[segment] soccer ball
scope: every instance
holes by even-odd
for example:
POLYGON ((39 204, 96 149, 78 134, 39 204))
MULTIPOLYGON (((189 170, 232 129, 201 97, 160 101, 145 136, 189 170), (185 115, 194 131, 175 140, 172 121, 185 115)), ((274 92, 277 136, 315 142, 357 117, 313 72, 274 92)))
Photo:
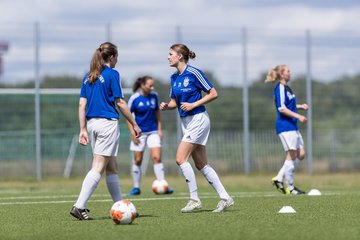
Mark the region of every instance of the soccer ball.
POLYGON ((155 194, 164 194, 168 191, 169 187, 167 181, 163 179, 157 179, 153 181, 152 185, 152 189, 155 194))
POLYGON ((128 200, 122 200, 115 202, 111 208, 110 213, 110 215, 113 220, 116 224, 130 224, 134 221, 137 216, 137 212, 135 207, 133 203, 128 200))

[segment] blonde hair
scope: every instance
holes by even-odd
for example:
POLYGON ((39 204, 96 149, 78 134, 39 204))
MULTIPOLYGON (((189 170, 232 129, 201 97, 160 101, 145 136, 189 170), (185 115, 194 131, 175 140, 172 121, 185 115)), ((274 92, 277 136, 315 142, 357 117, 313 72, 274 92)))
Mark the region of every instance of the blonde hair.
POLYGON ((265 83, 269 83, 279 81, 281 79, 281 75, 287 67, 287 65, 283 64, 279 64, 281 65, 277 65, 274 69, 273 67, 268 73, 265 80, 265 83))

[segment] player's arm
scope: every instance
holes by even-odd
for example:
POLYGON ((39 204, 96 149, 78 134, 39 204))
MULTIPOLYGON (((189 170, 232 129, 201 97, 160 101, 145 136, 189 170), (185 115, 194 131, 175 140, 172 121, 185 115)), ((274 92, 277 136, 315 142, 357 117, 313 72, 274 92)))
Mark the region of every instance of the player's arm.
POLYGON ((162 139, 163 135, 162 128, 162 124, 160 114, 160 112, 161 111, 157 110, 155 112, 156 120, 157 118, 158 133, 161 139, 162 139))
POLYGON ((202 98, 197 101, 193 103, 189 103, 187 102, 181 103, 181 104, 180 108, 185 111, 190 111, 195 108, 208 103, 216 99, 218 96, 216 89, 214 87, 210 89, 202 98))
POLYGON ((172 110, 176 108, 177 107, 176 100, 172 98, 171 99, 168 103, 162 102, 160 104, 160 110, 164 111, 165 110, 172 110))
POLYGON ((301 123, 305 123, 307 122, 307 118, 304 116, 300 114, 294 112, 285 107, 284 107, 280 109, 279 108, 279 112, 284 115, 288 117, 290 117, 298 119, 301 123))
POLYGON ((135 121, 135 120, 132 115, 127 104, 125 100, 121 98, 116 98, 115 101, 117 107, 122 114, 125 118, 131 125, 136 137, 140 137, 142 132, 141 130, 135 121))
POLYGON ((136 135, 136 133, 134 129, 132 124, 127 120, 125 120, 126 123, 129 130, 131 139, 135 144, 139 144, 140 142, 139 138, 136 135))
POLYGON ((298 104, 296 105, 297 109, 300 109, 306 111, 308 110, 308 106, 305 102, 304 104, 298 104))
POLYGON ((85 115, 86 111, 87 99, 81 97, 79 101, 79 106, 78 110, 79 118, 80 131, 79 136, 79 143, 83 145, 87 145, 89 141, 88 136, 86 121, 86 117, 85 115))

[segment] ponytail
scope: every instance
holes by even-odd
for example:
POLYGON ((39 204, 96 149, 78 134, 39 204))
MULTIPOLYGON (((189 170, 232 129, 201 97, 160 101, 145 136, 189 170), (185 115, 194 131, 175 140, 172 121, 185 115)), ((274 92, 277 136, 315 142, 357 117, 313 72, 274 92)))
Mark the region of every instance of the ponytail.
POLYGON ((97 79, 100 75, 102 71, 104 68, 104 64, 109 61, 110 56, 117 56, 118 53, 116 45, 113 44, 109 42, 104 42, 106 43, 101 44, 99 48, 96 49, 91 60, 90 67, 90 72, 88 78, 90 83, 95 83, 97 79))
POLYGON ((141 85, 145 84, 147 80, 152 79, 152 77, 146 75, 146 76, 141 77, 137 78, 138 79, 134 82, 133 89, 132 87, 133 92, 136 92, 141 86, 141 85))
POLYGON ((185 62, 186 64, 189 60, 190 59, 195 59, 196 55, 195 52, 191 51, 186 45, 177 43, 179 44, 174 44, 169 48, 180 54, 183 56, 185 62))
POLYGON ((285 64, 282 64, 278 65, 274 68, 270 70, 269 71, 266 77, 265 82, 265 83, 269 83, 279 81, 282 73, 286 67, 286 65, 285 64))

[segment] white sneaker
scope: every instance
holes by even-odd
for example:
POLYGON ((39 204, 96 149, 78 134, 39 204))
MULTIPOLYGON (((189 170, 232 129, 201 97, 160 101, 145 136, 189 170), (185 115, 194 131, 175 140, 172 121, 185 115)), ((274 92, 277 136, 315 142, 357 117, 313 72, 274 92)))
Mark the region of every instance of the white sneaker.
POLYGON ((218 202, 217 207, 213 212, 222 212, 226 209, 232 206, 233 204, 234 206, 234 201, 230 196, 230 198, 226 200, 224 199, 222 199, 218 202))
POLYGON ((190 199, 185 207, 181 209, 181 212, 185 213, 192 212, 194 211, 202 208, 202 205, 200 200, 198 201, 191 199, 190 199))

